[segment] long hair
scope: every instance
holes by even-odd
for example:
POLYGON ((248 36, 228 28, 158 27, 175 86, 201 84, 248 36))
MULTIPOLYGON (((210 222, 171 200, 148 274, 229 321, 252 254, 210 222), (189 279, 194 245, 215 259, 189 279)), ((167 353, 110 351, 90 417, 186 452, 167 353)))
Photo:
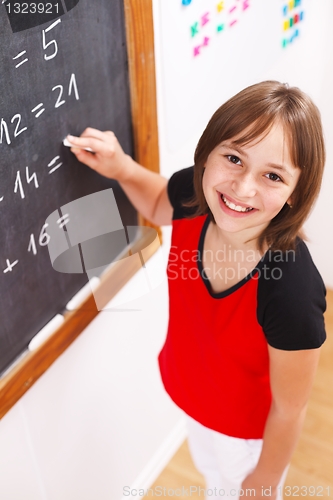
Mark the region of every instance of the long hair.
POLYGON ((194 198, 182 204, 187 207, 197 207, 190 217, 211 213, 212 223, 216 222, 207 204, 202 187, 202 178, 204 171, 204 166, 210 153, 222 142, 238 136, 237 140, 233 139, 234 144, 244 145, 267 134, 275 123, 281 123, 287 136, 291 156, 294 166, 301 169, 301 174, 292 196, 293 200, 292 210, 286 203, 280 211, 270 222, 259 237, 258 242, 258 247, 261 252, 266 242, 272 250, 284 250, 295 249, 297 235, 304 239, 305 235, 302 229, 304 223, 311 211, 320 189, 325 161, 325 148, 321 120, 319 110, 308 96, 296 87, 291 87, 276 81, 265 81, 246 88, 227 101, 214 113, 202 135, 196 148, 194 160, 194 198))

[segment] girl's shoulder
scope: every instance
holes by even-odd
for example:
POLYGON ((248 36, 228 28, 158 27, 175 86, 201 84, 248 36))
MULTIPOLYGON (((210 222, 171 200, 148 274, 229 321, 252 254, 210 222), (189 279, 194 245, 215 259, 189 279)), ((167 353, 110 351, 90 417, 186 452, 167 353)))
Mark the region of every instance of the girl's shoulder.
POLYGON ((264 330, 269 344, 277 348, 289 350, 307 349, 319 347, 324 341, 326 337, 323 314, 326 309, 326 289, 322 277, 313 261, 307 245, 301 238, 297 238, 296 249, 283 252, 277 251, 268 251, 263 258, 258 281, 258 307, 257 311, 258 319, 264 330))
POLYGON ((193 208, 184 207, 183 203, 193 198, 194 194, 193 176, 194 172, 194 166, 183 169, 174 173, 170 178, 168 182, 167 189, 168 196, 171 204, 174 209, 173 219, 180 219, 190 215, 194 212, 193 208))
POLYGON ((291 249, 286 251, 274 250, 268 250, 262 259, 262 265, 266 272, 262 274, 265 279, 261 280, 263 286, 270 286, 273 281, 279 286, 274 286, 275 290, 280 289, 285 291, 285 293, 295 292, 298 287, 301 294, 300 286, 309 291, 315 283, 320 285, 326 293, 326 290, 320 274, 313 260, 309 250, 303 239, 297 236, 296 241, 295 249, 291 249))

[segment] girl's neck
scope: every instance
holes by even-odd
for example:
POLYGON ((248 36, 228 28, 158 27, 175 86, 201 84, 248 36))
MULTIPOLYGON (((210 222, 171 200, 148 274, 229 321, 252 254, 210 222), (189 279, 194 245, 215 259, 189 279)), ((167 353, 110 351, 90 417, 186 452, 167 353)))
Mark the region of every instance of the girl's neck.
POLYGON ((221 230, 216 224, 212 223, 212 233, 214 240, 218 246, 226 245, 233 251, 237 251, 238 250, 246 252, 257 252, 262 255, 267 251, 268 245, 265 244, 264 247, 263 252, 259 252, 258 248, 258 244, 259 234, 250 233, 249 231, 243 232, 232 233, 221 230))

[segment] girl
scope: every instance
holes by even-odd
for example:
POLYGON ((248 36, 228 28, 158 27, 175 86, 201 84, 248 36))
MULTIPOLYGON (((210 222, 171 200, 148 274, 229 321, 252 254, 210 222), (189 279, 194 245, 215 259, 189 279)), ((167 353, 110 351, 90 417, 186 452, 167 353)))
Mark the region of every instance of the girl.
POLYGON ((194 166, 174 173, 169 181, 158 174, 146 170, 124 154, 113 133, 87 129, 80 138, 68 137, 74 145, 93 148, 95 155, 80 149, 71 149, 78 159, 103 175, 116 179, 138 211, 156 225, 174 225, 168 267, 170 309, 168 334, 159 358, 162 380, 169 395, 187 415, 190 447, 194 462, 206 479, 206 496, 215 498, 248 496, 282 498, 284 481, 289 463, 299 437, 319 357, 320 347, 326 338, 323 316, 325 309, 325 287, 303 240, 302 226, 312 208, 320 188, 325 158, 324 142, 319 112, 308 96, 298 89, 273 81, 267 81, 246 88, 221 106, 212 117, 197 145, 194 166))

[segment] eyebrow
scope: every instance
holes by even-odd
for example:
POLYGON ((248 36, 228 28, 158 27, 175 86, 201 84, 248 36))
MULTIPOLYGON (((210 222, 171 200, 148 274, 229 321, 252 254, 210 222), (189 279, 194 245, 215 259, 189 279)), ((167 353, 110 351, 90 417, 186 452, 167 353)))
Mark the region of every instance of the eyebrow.
MULTIPOLYGON (((225 148, 229 148, 234 150, 240 154, 248 158, 248 154, 237 145, 233 143, 229 143, 225 142, 227 143, 221 143, 221 146, 225 148)), ((291 177, 293 177, 293 174, 283 165, 272 163, 267 163, 266 165, 271 168, 274 168, 282 171, 291 177)))

